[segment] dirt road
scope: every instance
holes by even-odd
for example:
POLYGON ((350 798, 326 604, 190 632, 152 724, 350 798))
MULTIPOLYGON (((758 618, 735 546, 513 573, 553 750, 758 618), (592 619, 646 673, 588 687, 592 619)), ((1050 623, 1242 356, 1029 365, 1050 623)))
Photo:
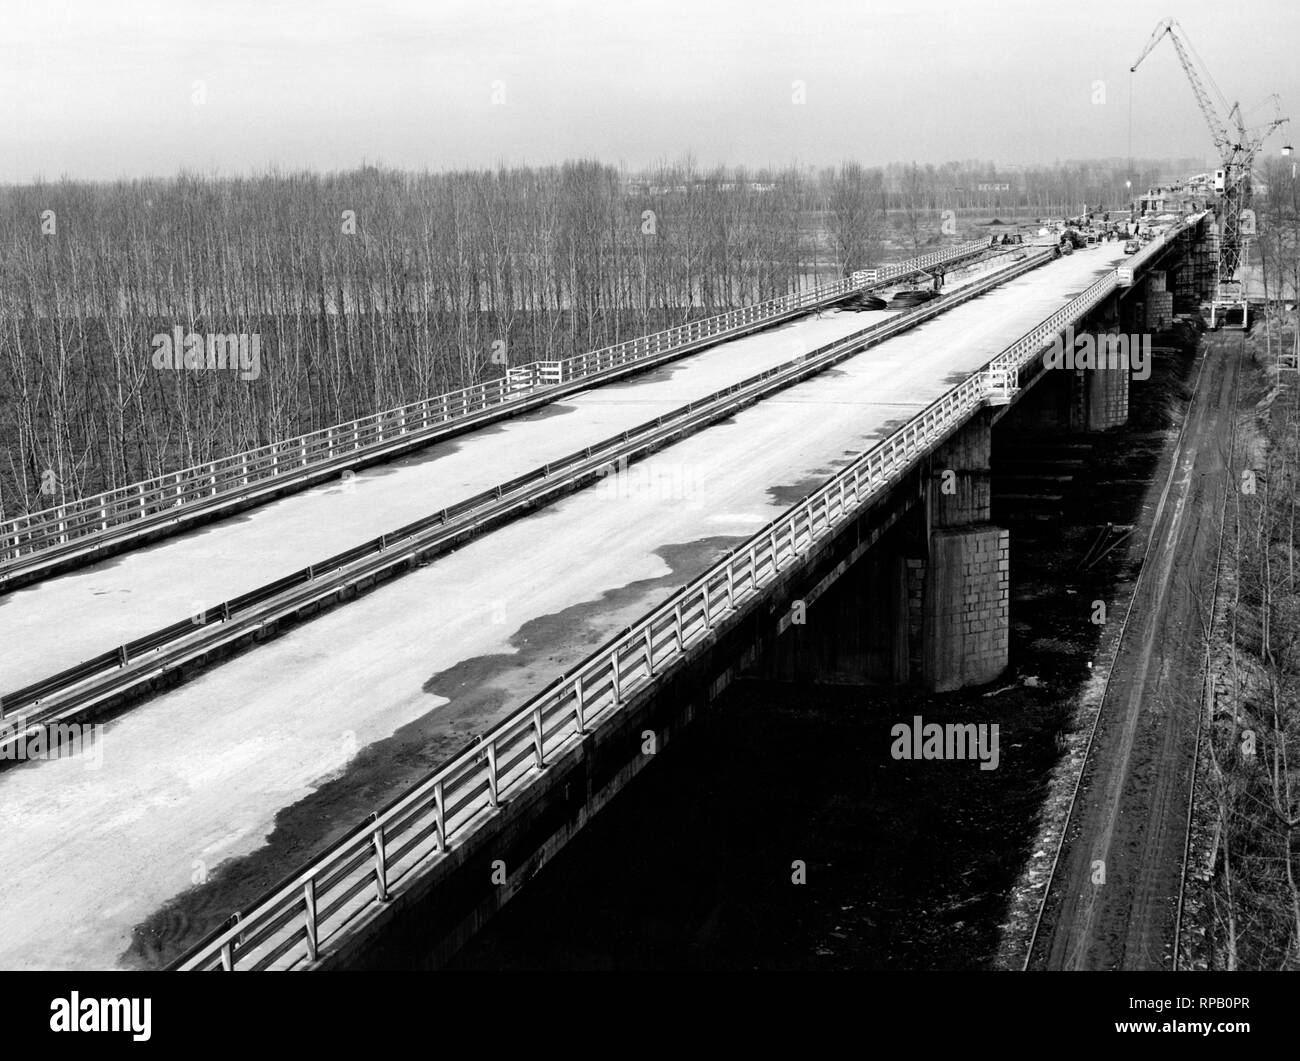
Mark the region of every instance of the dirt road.
MULTIPOLYGON (((1029 967, 1067 969, 1162 969, 1171 967, 1205 652, 1205 627, 1212 597, 1221 515, 1226 491, 1234 487, 1229 459, 1235 385, 1243 357, 1240 332, 1205 336, 1198 384, 1168 479, 1160 484, 1149 547, 1112 668, 1093 743, 1029 967)), ((1125 621, 1117 612, 1108 621, 1125 621)))

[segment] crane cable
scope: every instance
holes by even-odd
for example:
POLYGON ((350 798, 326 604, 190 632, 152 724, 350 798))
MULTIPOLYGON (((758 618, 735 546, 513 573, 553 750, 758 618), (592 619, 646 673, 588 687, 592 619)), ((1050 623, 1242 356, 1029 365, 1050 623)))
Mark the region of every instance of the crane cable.
POLYGON ((1131 69, 1130 74, 1128 98, 1128 171, 1126 190, 1129 194, 1130 203, 1132 199, 1132 181, 1134 177, 1133 154, 1133 73, 1131 69))
POLYGON ((1218 98, 1225 113, 1230 113, 1231 109, 1226 97, 1215 80, 1208 67, 1191 41, 1183 34, 1182 39, 1190 52, 1200 73, 1210 84, 1218 98))

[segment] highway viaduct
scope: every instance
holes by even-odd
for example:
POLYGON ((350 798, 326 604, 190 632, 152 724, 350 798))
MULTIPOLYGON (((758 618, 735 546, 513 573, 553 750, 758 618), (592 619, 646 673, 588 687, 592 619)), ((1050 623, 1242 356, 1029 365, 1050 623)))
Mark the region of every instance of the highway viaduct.
MULTIPOLYGON (((410 557, 422 568, 382 592, 400 594, 420 577, 443 574, 451 591, 456 562, 478 573, 529 546, 521 530, 543 519, 585 521, 595 532, 571 531, 568 565, 551 552, 532 557, 535 577, 572 579, 580 601, 639 581, 653 588, 610 606, 579 642, 529 656, 525 674, 496 681, 497 709, 450 727, 434 769, 404 781, 383 804, 350 826, 334 822, 325 848, 201 939, 186 936, 182 968, 358 968, 441 964, 735 678, 747 672, 851 683, 916 683, 939 692, 994 680, 1007 665, 1008 585, 1014 541, 991 520, 990 462, 1026 429, 1103 430, 1125 422, 1131 373, 1126 367, 1047 368, 1043 357, 1068 327, 1078 334, 1150 334, 1171 321, 1171 279, 1203 289, 1210 279, 1202 222, 1198 216, 1174 227, 1130 260, 1105 244, 1052 262, 1029 261, 1018 275, 934 316, 893 332, 889 314, 854 328, 842 313, 799 319, 793 310, 779 319, 751 397, 724 362, 705 352, 679 370, 675 395, 574 386, 572 403, 588 402, 588 437, 566 436, 589 461, 547 501, 559 509, 549 517, 532 503, 499 518, 465 510, 482 523, 410 557), (734 469, 755 464, 753 482, 710 491, 689 522, 680 503, 674 517, 622 559, 590 507, 639 467, 606 460, 599 443, 611 429, 629 444, 641 413, 656 415, 662 435, 684 398, 691 405, 718 383, 738 402, 717 419, 647 440, 640 465, 734 469), (705 538, 713 527, 717 540, 663 575, 637 552, 705 538), (774 468, 799 485, 793 507, 773 487, 774 468), (588 586, 572 564, 601 574, 588 586)), ((184 816, 204 769, 176 758, 176 745, 205 739, 201 726, 183 736, 166 714, 232 706, 296 654, 322 661, 322 646, 345 636, 343 623, 375 621, 378 590, 180 687, 146 684, 149 699, 114 720, 123 742, 170 725, 151 745, 141 739, 139 772, 169 761, 184 816)), ((356 683, 344 678, 345 658, 296 696, 309 701, 335 684, 345 699, 370 686, 391 705, 353 740, 377 742, 429 712, 430 682, 417 697, 385 685, 406 680, 393 659, 375 659, 373 646, 356 683)), ((30 624, 33 608, 50 607, 50 621, 92 606, 86 572, 14 588, 9 618, 30 624)), ((255 848, 284 794, 237 824, 213 818, 211 831, 241 832, 239 844, 197 840, 189 851, 234 858, 255 848)), ((460 497, 478 485, 491 432, 440 457, 466 466, 413 463, 403 474, 453 473, 460 497)), ((32 764, 0 774, 15 807, 49 803, 55 763, 32 764)), ((164 543, 108 564, 134 583, 148 565, 171 582, 162 549, 205 548, 202 536, 164 543)), ((269 690, 265 702, 231 725, 292 731, 305 720, 269 690)), ((336 487, 276 502, 297 505, 302 526, 318 526, 350 499, 336 487)), ((120 922, 124 926, 182 895, 174 866, 120 922)), ((498 430, 519 433, 537 461, 548 416, 540 403, 498 430)), ((563 386, 567 368, 546 366, 513 386, 563 386)), ((203 603, 199 633, 212 626, 212 585, 177 591, 203 603)), ((526 602, 539 616, 574 606, 539 589, 526 602)), ((444 663, 480 657, 493 641, 457 644, 444 663)), ((243 521, 245 532, 290 541, 254 516, 243 521)), ((298 794, 320 768, 303 761, 288 793, 298 794)), ((292 601, 283 614, 301 617, 321 606, 323 598, 292 601)), ((121 937, 121 926, 90 949, 97 965, 121 937)), ((393 628, 380 630, 397 656, 414 646, 393 628)), ((17 960, 39 962, 40 938, 16 946, 17 960)), ((444 528, 456 519, 456 491, 439 507, 444 528)), ((479 597, 516 599, 520 591, 483 587, 479 597)), ((247 580, 286 575, 269 560, 247 580)), ((139 783, 125 763, 112 787, 139 783)), ((420 490, 408 486, 387 498, 394 507, 420 490)), ((94 703, 64 718, 99 718, 94 703)), ((69 648, 68 661, 87 656, 89 642, 69 648)), ((138 860, 147 849, 126 841, 126 857, 138 860)), ((432 507, 424 494, 409 503, 411 513, 432 507)), ((120 709, 124 699, 103 698, 97 710, 120 709)), ((510 484, 485 491, 504 505, 510 484)), ((21 677, 39 678, 43 664, 32 661, 21 677)), ((338 435, 327 439, 326 460, 334 463, 338 435)), ((68 902, 87 893, 80 883, 68 886, 68 902)), ((175 613, 178 598, 145 622, 175 613)), ((383 605, 412 611, 411 597, 383 605)), ((707 333, 685 338, 709 349, 707 333)), ((187 658, 205 661, 211 642, 187 658)))

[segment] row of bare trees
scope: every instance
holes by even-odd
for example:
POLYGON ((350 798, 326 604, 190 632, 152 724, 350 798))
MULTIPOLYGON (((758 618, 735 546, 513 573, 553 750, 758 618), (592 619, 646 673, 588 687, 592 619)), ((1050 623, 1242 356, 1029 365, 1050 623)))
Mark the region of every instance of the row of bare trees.
POLYGON ((581 160, 558 167, 411 175, 372 168, 341 174, 269 174, 250 179, 180 178, 95 185, 70 182, 4 189, 0 197, 0 515, 9 516, 482 380, 524 361, 566 356, 689 319, 776 296, 871 257, 878 204, 854 201, 873 192, 857 171, 814 181, 793 170, 752 180, 744 171, 702 173, 688 159, 647 173, 640 189, 612 167, 581 160), (256 380, 239 379, 234 372, 158 370, 152 358, 157 335, 257 335, 262 358, 256 380), (843 219, 833 248, 820 238, 815 223, 831 194, 843 219))
POLYGON ((1257 217, 1251 268, 1247 275, 1258 279, 1258 289, 1252 284, 1250 293, 1257 297, 1262 294, 1269 311, 1269 320, 1284 325, 1280 330, 1272 327, 1265 329, 1268 362, 1273 365, 1281 362, 1293 365, 1300 362, 1300 328, 1296 327, 1294 306, 1300 293, 1300 178, 1293 163, 1282 158, 1267 158, 1260 166, 1263 182, 1263 194, 1256 195, 1252 204, 1257 217), (1288 304, 1293 307, 1289 314, 1286 309, 1288 304))
POLYGON ((1254 415, 1244 422, 1244 441, 1237 456, 1243 466, 1227 515, 1223 591, 1228 595, 1215 716, 1206 746, 1208 765, 1204 782, 1214 813, 1213 862, 1207 937, 1212 965, 1230 969, 1300 969, 1300 541, 1300 374, 1286 360, 1300 350, 1294 299, 1300 287, 1300 192, 1292 178, 1290 165, 1264 164, 1267 192, 1253 203, 1259 219, 1254 256, 1257 277, 1267 301, 1257 317, 1253 338, 1263 384, 1254 415))
MULTIPOLYGON (((633 175, 590 160, 555 167, 412 174, 374 168, 331 174, 273 172, 247 178, 180 177, 95 184, 68 181, 0 189, 0 519, 483 380, 518 362, 560 357, 777 295, 960 234, 941 229, 941 212, 962 205, 961 188, 989 170, 986 164, 868 168, 852 163, 820 170, 700 169, 690 157, 633 175), (152 358, 158 335, 256 335, 262 352, 256 380, 230 372, 159 370, 152 358)), ((1018 197, 1035 199, 1023 173, 1018 197)))

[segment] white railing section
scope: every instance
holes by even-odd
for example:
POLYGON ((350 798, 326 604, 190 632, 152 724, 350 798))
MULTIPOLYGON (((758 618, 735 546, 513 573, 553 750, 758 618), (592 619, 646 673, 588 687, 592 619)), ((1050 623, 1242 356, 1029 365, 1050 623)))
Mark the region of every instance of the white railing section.
MULTIPOLYGON (((0 522, 0 563, 149 516, 204 502, 221 494, 241 491, 262 481, 303 475, 320 466, 355 459, 359 453, 473 415, 550 386, 566 383, 811 307, 859 288, 865 284, 856 275, 805 292, 795 293, 692 322, 567 359, 535 362, 510 368, 504 377, 164 475, 51 508, 0 522)), ((988 245, 983 241, 972 241, 878 270, 883 281, 975 252, 988 245)))

